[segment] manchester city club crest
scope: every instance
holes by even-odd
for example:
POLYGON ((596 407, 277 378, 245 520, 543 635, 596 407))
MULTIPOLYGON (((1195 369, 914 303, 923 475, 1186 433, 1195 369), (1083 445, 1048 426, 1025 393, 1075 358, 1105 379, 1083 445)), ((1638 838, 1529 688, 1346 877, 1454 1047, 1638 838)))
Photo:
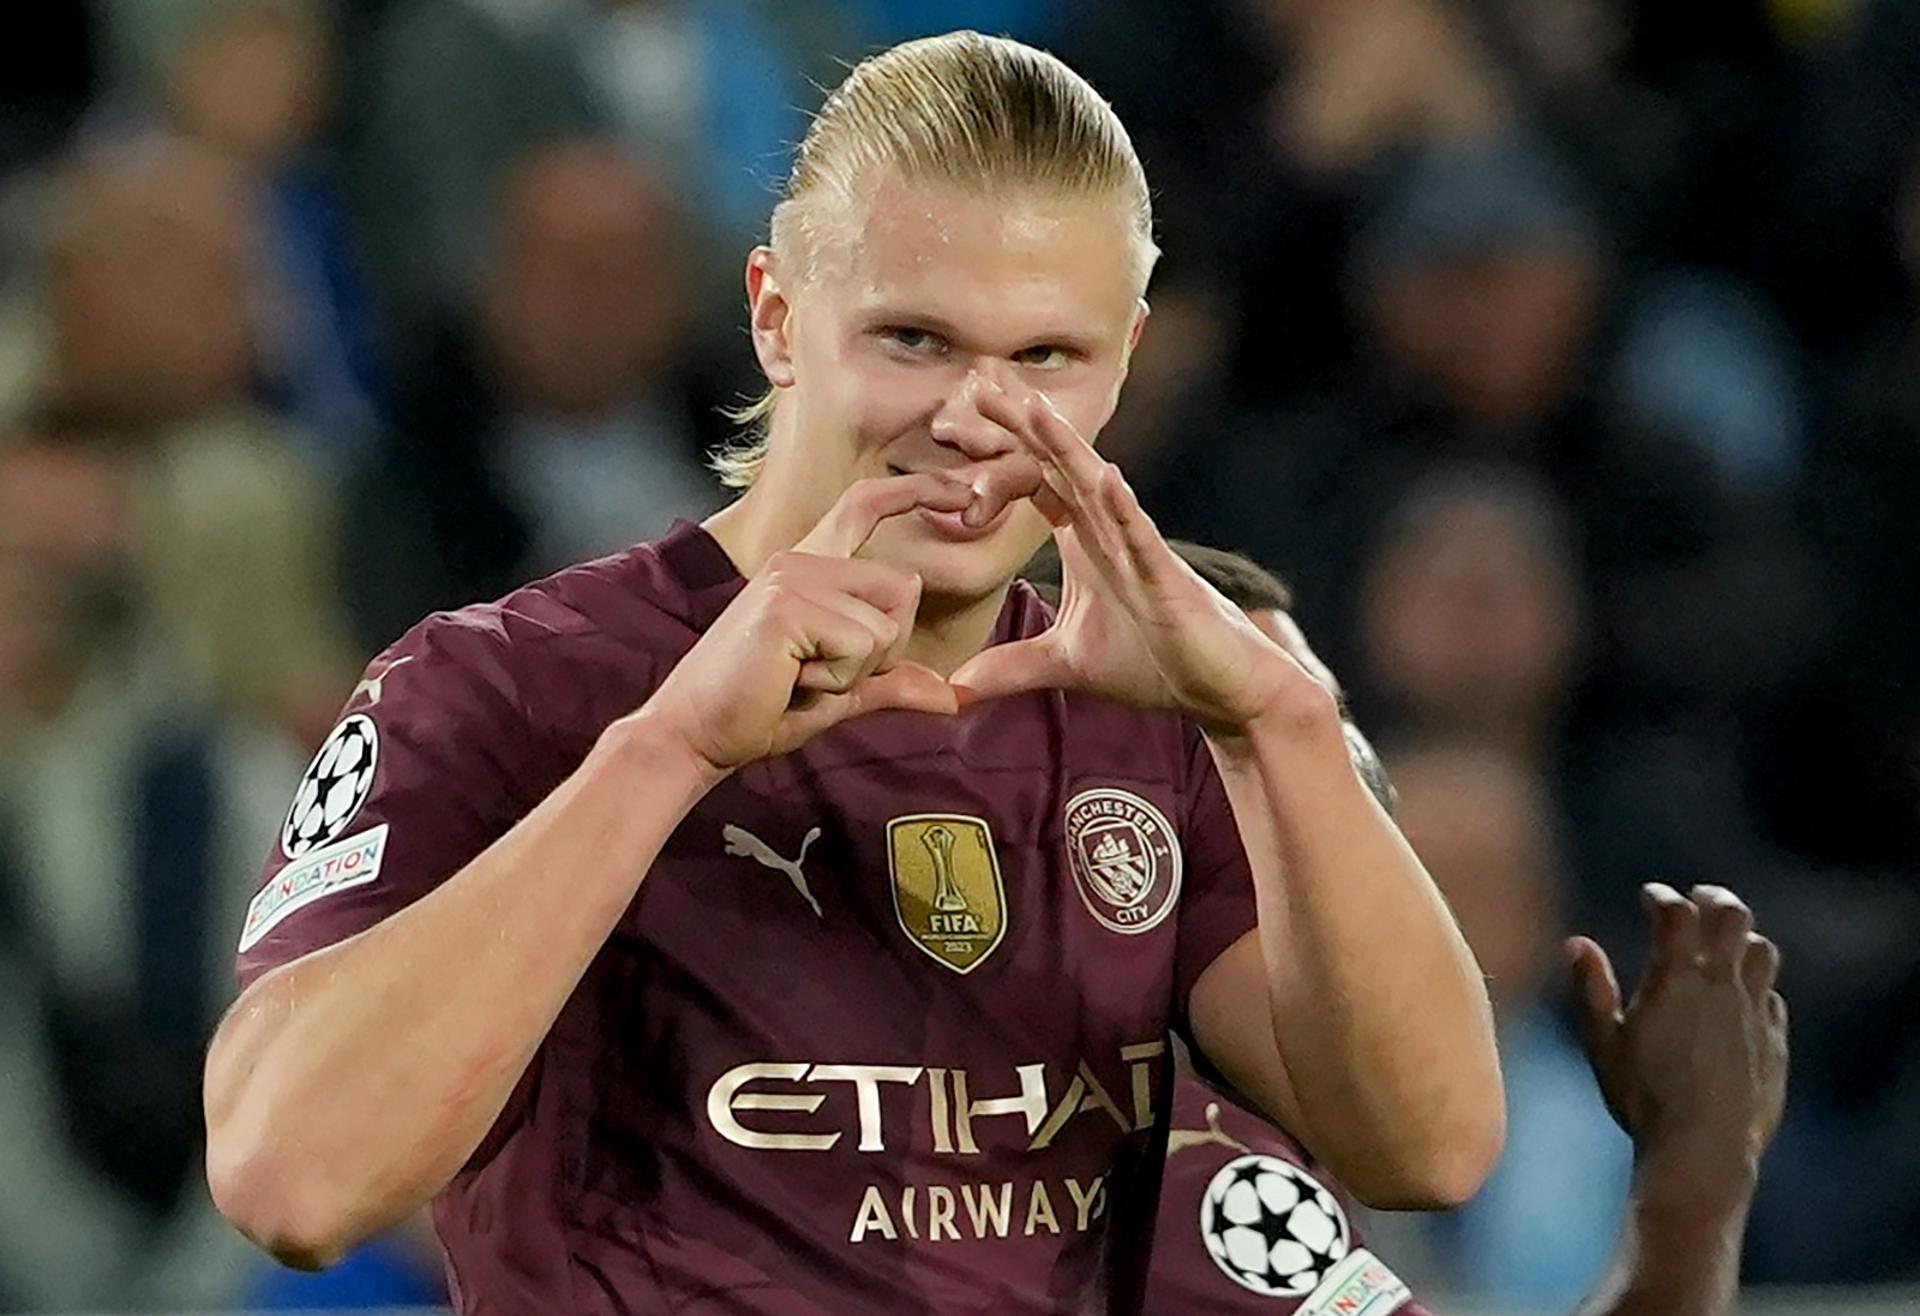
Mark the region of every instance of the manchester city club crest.
POLYGON ((1096 920, 1112 931, 1128 934, 1144 933, 1159 924, 1176 905, 1182 877, 1182 854, 1170 824, 1158 808, 1136 794, 1115 788, 1097 788, 1081 792, 1069 801, 1065 811, 1065 834, 1070 866, 1081 898, 1096 920))
POLYGON ((928 814, 897 818, 888 823, 888 848, 894 903, 901 927, 924 953, 957 973, 970 973, 998 947, 1006 932, 1006 897, 989 826, 983 819, 964 815, 928 814))

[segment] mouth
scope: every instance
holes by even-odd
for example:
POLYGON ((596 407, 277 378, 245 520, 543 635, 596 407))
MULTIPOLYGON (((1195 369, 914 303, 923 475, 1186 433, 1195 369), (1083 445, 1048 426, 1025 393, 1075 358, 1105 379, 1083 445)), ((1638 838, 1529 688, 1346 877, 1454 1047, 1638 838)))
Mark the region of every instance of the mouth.
MULTIPOLYGON (((963 543, 976 542, 990 537, 1005 523, 1012 509, 1011 502, 986 523, 976 526, 966 524, 960 511, 937 510, 923 507, 916 510, 915 517, 919 523, 939 537, 950 542, 963 543)), ((892 475, 905 475, 914 473, 890 463, 887 469, 892 475)))

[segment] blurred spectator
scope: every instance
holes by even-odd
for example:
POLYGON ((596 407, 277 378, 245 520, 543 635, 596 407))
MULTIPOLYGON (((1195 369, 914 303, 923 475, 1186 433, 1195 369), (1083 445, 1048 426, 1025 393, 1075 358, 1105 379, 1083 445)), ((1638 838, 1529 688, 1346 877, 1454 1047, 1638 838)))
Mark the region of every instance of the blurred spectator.
POLYGON ((1489 748, 1439 742, 1388 756, 1388 770, 1399 792, 1398 821, 1448 901, 1487 979, 1493 1003, 1508 1104, 1507 1149, 1488 1183, 1469 1205, 1432 1223, 1454 1289, 1500 1305, 1542 1310, 1566 1309, 1591 1287, 1605 1269, 1631 1173, 1632 1146, 1609 1117, 1576 1039, 1557 1010, 1549 987, 1561 973, 1560 945, 1567 927, 1558 823, 1541 779, 1521 762, 1489 748))
POLYGON ((390 310, 402 326, 419 307, 462 309, 485 274, 492 204, 509 172, 532 151, 560 139, 605 132, 622 140, 671 183, 706 242, 684 253, 704 287, 729 293, 722 306, 734 306, 743 251, 762 231, 791 149, 805 127, 801 107, 813 102, 802 71, 809 59, 843 50, 847 30, 824 0, 784 0, 780 5, 728 0, 395 0, 382 25, 353 132, 358 207, 390 310))
POLYGON ((11 172, 45 157, 59 147, 85 110, 98 83, 93 13, 86 5, 77 3, 42 7, 31 14, 31 34, 27 30, 28 13, 14 10, 10 27, 0 39, 0 182, 11 172))
POLYGON ((95 1285, 96 1301, 227 1302, 246 1260, 212 1210, 200 1171, 199 1056, 230 990, 231 945, 264 837, 273 834, 302 751, 326 728, 347 676, 329 570, 330 507, 276 427, 246 401, 253 362, 255 219, 246 185, 227 161, 177 142, 154 138, 91 152, 62 172, 48 216, 41 422, 6 450, 5 520, 17 570, 4 629, 10 715, 0 762, 0 859, 9 901, 22 911, 21 1096, 40 1105, 18 1114, 20 1141, 4 1139, 29 1181, 51 1175, 70 1181, 69 1197, 102 1185, 93 1202, 75 1201, 71 1240, 119 1232, 111 1262, 73 1263, 72 1282, 95 1285))
POLYGON ((1463 738, 1494 746, 1537 768, 1551 761, 1556 751, 1585 642, 1585 602, 1564 519, 1557 504, 1539 483, 1512 469, 1477 467, 1436 474, 1415 490, 1389 523, 1367 571, 1358 605, 1365 678, 1382 703, 1382 726, 1463 738))
POLYGON ((140 457, 139 500, 146 571, 157 623, 209 701, 235 715, 286 728, 297 743, 314 743, 328 726, 351 671, 335 597, 333 504, 296 457, 296 440, 249 401, 257 285, 258 217, 244 180, 222 159, 178 142, 156 139, 94 152, 69 171, 52 219, 46 311, 50 343, 46 406, 86 427, 110 431, 140 457))
MULTIPOLYGON (((1761 470, 1789 469, 1798 456, 1797 410, 1766 369, 1771 357, 1726 317, 1717 322, 1741 347, 1720 358, 1726 368, 1687 375, 1678 400, 1652 394, 1625 397, 1619 344, 1636 342, 1637 295, 1615 281, 1598 231, 1551 160, 1524 136, 1430 148, 1394 171, 1355 253, 1354 290, 1373 348, 1339 383, 1304 403, 1264 405, 1231 422, 1209 462, 1189 464, 1162 493, 1179 531, 1233 542, 1299 576, 1311 607, 1349 598, 1366 542, 1411 481, 1433 465, 1461 458, 1501 458, 1535 472, 1565 505, 1598 621, 1593 692, 1615 717, 1670 718, 1704 701, 1719 709, 1780 677, 1780 650, 1802 621, 1804 567, 1780 529, 1766 483, 1740 485, 1740 442, 1774 444, 1761 470), (1756 428, 1744 418, 1758 404, 1770 421, 1756 428)), ((1310 617, 1312 632, 1340 641, 1342 617, 1310 617)))
POLYGON ((1000 35, 1007 35, 1044 47, 1050 45, 1075 4, 1070 0, 838 0, 839 7, 847 12, 859 35, 859 48, 848 53, 856 56, 910 39, 965 28, 1000 35))
POLYGON ((1792 732, 1769 766, 1769 800, 1817 800, 1817 806, 1790 811, 1792 844, 1835 862, 1912 865, 1920 850, 1920 611, 1913 602, 1920 590, 1920 366, 1920 159, 1918 155, 1908 172, 1899 220, 1903 296, 1899 314, 1875 326, 1873 340, 1839 382, 1832 416, 1799 499, 1800 512, 1825 568, 1825 589, 1840 642, 1834 663, 1814 675, 1780 711, 1792 732))
POLYGON ((183 33, 166 64, 165 98, 172 122, 183 135, 220 151, 259 181, 266 243, 259 365, 269 396, 317 444, 316 463, 327 474, 338 479, 376 437, 379 378, 372 313, 335 189, 318 153, 318 140, 330 112, 333 51, 316 0, 224 0, 183 33))
POLYGON ((17 1190, 0 1198, 0 1293, 36 1308, 149 1301, 224 1304, 231 1296, 246 1255, 218 1225, 202 1179, 198 1076, 205 1040, 231 992, 231 948, 263 837, 275 828, 297 760, 285 741, 216 718, 166 648, 142 579, 138 456, 127 449, 58 432, 24 434, 0 451, 0 756, 0 971, 10 980, 0 1021, 9 1077, 0 1100, 0 1160, 17 1190))
POLYGON ((675 516, 701 517, 719 503, 720 487, 699 467, 700 453, 725 430, 686 353, 687 294, 681 276, 682 217, 660 182, 608 142, 572 140, 539 151, 511 175, 502 196, 495 250, 478 325, 443 324, 404 379, 397 429, 353 500, 361 521, 348 542, 363 641, 378 648, 430 610, 496 595, 530 578, 664 532, 675 516))

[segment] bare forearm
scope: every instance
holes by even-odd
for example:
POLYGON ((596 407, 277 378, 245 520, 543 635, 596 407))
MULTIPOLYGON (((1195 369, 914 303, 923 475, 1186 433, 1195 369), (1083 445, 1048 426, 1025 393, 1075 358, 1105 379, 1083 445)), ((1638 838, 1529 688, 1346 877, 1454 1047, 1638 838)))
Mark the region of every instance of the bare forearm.
POLYGON ((1351 770, 1337 720, 1329 716, 1272 728, 1255 725, 1245 737, 1211 743, 1254 871, 1261 945, 1269 979, 1282 1060, 1307 1134, 1323 1156, 1371 1176, 1374 1166, 1427 1166, 1441 1160, 1462 1170, 1422 1176, 1470 1193, 1498 1153, 1505 1111, 1489 1005, 1481 974, 1438 890, 1399 832, 1351 770))
POLYGON ((1673 1172, 1643 1159, 1636 1169, 1633 1196, 1608 1276, 1594 1296, 1580 1307, 1578 1316, 1722 1316, 1733 1311, 1738 1289, 1742 1237, 1753 1187, 1752 1172, 1743 1171, 1703 1176, 1696 1173, 1673 1172))
POLYGON ((480 1143, 571 992, 630 902, 655 854, 709 783, 698 770, 658 745, 641 716, 614 725, 574 775, 490 848, 434 892, 356 937, 255 983, 223 1023, 208 1057, 206 1091, 210 1178, 224 1211, 269 1248, 332 1250, 398 1220, 445 1184, 480 1143))

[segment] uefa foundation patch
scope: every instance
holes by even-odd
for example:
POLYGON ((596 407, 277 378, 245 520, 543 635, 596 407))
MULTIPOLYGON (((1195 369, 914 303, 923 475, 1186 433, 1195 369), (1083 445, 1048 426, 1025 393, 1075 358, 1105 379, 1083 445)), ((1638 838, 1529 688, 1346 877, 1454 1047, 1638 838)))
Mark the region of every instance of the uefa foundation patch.
POLYGON ((287 865, 267 883, 249 904, 238 949, 242 954, 255 945, 277 924, 296 911, 334 893, 374 881, 381 870, 390 824, 383 824, 325 847, 287 865))
POLYGON ((1295 1316, 1387 1316, 1411 1298, 1410 1290, 1404 1282, 1365 1248, 1352 1251, 1298 1307, 1295 1316))

